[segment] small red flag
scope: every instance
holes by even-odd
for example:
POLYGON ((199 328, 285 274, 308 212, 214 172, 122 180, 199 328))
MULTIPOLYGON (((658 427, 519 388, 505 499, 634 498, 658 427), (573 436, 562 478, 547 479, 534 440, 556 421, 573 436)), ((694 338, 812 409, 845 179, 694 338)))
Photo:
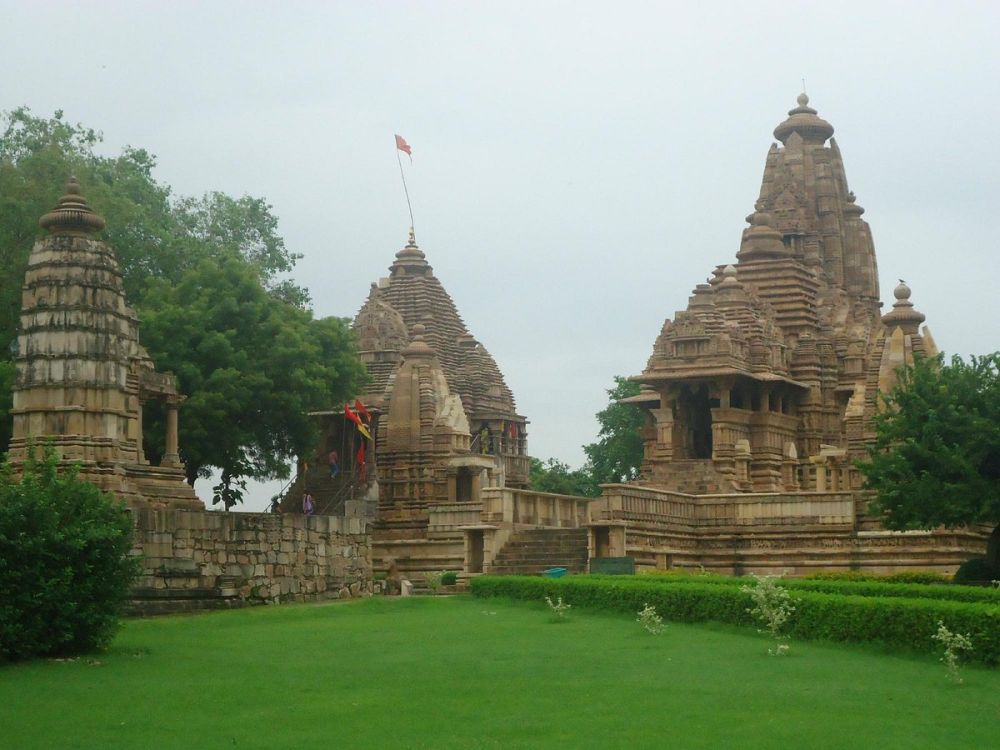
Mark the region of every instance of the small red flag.
POLYGON ((363 403, 360 399, 356 399, 355 404, 355 410, 357 414, 361 416, 367 424, 371 424, 371 416, 369 412, 363 403))
POLYGON ((412 158, 412 152, 411 147, 403 137, 397 134, 396 133, 395 140, 397 149, 406 153, 412 158))
POLYGON ((356 462, 358 470, 359 480, 365 483, 367 479, 366 466, 365 444, 363 440, 358 450, 356 456, 356 462))
POLYGON ((349 405, 345 403, 344 411, 345 417, 359 427, 362 425, 360 418, 351 410, 349 405))

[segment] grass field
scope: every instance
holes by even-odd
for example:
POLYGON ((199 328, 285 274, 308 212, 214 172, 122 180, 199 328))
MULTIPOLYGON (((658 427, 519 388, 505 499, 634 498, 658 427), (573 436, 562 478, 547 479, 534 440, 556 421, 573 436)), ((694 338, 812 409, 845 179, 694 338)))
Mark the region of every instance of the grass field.
POLYGON ((849 646, 793 642, 791 657, 768 657, 766 638, 751 631, 721 626, 671 624, 661 636, 648 635, 629 617, 573 611, 568 623, 552 624, 544 606, 456 597, 448 598, 375 599, 346 603, 273 607, 196 616, 129 621, 109 652, 71 662, 45 661, 0 667, 0 748, 388 748, 907 748, 995 748, 1000 727, 1000 670, 966 667, 962 686, 947 682, 943 667, 932 658, 900 656, 849 646))

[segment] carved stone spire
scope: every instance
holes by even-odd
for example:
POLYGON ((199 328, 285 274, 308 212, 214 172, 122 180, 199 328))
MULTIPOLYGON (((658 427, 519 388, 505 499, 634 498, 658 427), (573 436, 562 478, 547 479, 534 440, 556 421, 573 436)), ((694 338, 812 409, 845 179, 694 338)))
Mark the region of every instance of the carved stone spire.
POLYGON ((51 211, 43 215, 39 220, 39 225, 54 235, 85 235, 100 231, 105 228, 105 219, 91 210, 90 206, 81 194, 79 184, 75 176, 71 176, 68 180, 65 193, 59 200, 56 207, 51 211))

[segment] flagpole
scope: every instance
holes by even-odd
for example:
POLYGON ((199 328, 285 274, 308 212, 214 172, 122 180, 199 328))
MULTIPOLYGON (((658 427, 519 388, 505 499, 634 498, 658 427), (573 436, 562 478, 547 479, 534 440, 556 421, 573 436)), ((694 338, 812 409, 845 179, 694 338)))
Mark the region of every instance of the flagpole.
POLYGON ((403 170, 399 153, 399 147, 396 148, 397 161, 398 163, 409 213, 411 225, 410 224, 411 234, 414 230, 414 224, 412 208, 405 179, 405 175, 403 170))

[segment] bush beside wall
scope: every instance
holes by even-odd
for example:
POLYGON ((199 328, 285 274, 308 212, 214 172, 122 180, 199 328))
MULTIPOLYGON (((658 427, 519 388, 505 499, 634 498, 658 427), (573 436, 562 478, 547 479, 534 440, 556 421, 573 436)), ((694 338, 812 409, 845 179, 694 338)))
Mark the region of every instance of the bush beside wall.
POLYGON ((85 652, 106 645, 114 635, 138 566, 129 555, 131 547, 131 523, 126 509, 112 495, 101 492, 95 485, 77 479, 75 470, 60 470, 55 454, 50 449, 42 461, 28 461, 22 477, 14 478, 6 465, 0 474, 0 658, 18 659, 85 652))

